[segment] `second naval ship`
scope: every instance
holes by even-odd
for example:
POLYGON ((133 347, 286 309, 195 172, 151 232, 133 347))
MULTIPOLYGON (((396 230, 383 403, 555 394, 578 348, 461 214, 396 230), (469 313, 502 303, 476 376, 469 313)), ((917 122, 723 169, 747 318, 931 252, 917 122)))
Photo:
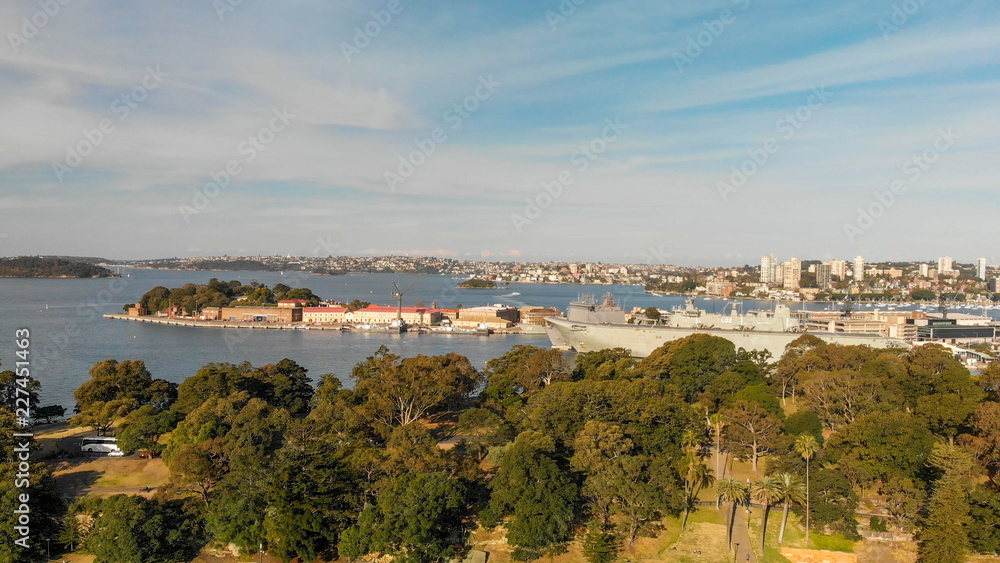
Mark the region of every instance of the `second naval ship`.
POLYGON ((904 340, 874 334, 854 334, 808 331, 802 330, 802 323, 785 304, 777 303, 772 311, 750 311, 743 313, 731 306, 729 313, 710 313, 695 307, 690 298, 685 306, 663 314, 659 320, 632 324, 628 323, 626 314, 608 293, 601 302, 592 296, 583 296, 569 305, 566 317, 546 317, 547 332, 554 346, 584 352, 615 348, 629 349, 634 357, 646 357, 663 344, 695 334, 706 334, 723 338, 733 342, 737 349, 768 351, 775 358, 779 358, 784 352, 787 345, 805 334, 816 336, 826 342, 844 345, 866 345, 876 348, 910 348, 904 340))

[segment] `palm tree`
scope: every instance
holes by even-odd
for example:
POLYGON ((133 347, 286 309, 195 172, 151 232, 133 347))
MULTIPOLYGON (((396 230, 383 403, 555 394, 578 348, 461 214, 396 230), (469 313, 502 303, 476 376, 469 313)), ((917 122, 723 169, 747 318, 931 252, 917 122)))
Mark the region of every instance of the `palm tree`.
POLYGON ((686 522, 691 508, 701 490, 711 485, 715 480, 712 471, 705 464, 696 447, 689 447, 685 456, 682 460, 679 472, 684 484, 685 506, 682 522, 682 529, 686 528, 686 522))
POLYGON ((759 479, 751 484, 751 496, 756 500, 763 504, 763 515, 761 525, 761 549, 763 549, 768 518, 771 505, 779 501, 781 497, 781 485, 779 481, 773 477, 766 476, 759 479))
POLYGON ((807 434, 802 434, 796 440, 794 446, 795 450, 806 460, 806 543, 809 544, 810 518, 810 512, 809 489, 810 479, 809 472, 811 459, 819 449, 819 443, 813 435, 807 434))
POLYGON ((780 486, 780 497, 779 502, 783 502, 783 516, 778 541, 779 545, 783 542, 783 538, 786 526, 790 504, 794 503, 799 504, 803 503, 805 499, 805 491, 804 484, 795 476, 788 473, 783 473, 776 476, 780 486))
POLYGON ((716 487, 719 501, 726 500, 731 503, 731 508, 727 528, 727 539, 728 545, 732 546, 732 538, 737 506, 745 504, 749 501, 750 495, 749 487, 745 484, 733 478, 725 478, 716 482, 716 487))

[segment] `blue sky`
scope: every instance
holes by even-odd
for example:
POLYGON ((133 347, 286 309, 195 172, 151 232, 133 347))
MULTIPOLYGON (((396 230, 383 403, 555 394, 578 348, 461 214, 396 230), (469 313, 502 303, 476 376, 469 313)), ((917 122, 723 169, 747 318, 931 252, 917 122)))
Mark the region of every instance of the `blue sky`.
POLYGON ((803 258, 931 259, 946 254, 967 262, 983 255, 1000 264, 997 176, 1000 139, 1000 6, 989 1, 879 0, 804 3, 780 0, 459 2, 351 1, 244 2, 220 13, 230 0, 157 3, 73 0, 49 17, 35 1, 14 1, 0 6, 0 125, 0 254, 74 254, 129 258, 226 254, 313 254, 322 239, 324 254, 408 253, 471 257, 661 262, 710 265, 756 263, 762 253, 803 258), (223 190, 207 185, 231 163, 239 170, 223 190), (90 152, 76 162, 66 147, 90 152), (109 131, 93 143, 103 120, 109 131))

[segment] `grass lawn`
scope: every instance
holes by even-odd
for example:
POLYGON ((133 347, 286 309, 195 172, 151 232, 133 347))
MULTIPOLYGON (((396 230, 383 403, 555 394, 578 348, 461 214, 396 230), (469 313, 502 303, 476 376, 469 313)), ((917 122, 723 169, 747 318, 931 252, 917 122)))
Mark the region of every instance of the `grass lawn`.
POLYGON ((111 489, 110 493, 115 493, 114 489, 137 489, 143 487, 160 487, 168 482, 168 470, 162 459, 156 458, 152 460, 136 458, 114 458, 105 456, 85 460, 60 462, 51 465, 57 488, 64 497, 73 497, 84 489, 111 489))

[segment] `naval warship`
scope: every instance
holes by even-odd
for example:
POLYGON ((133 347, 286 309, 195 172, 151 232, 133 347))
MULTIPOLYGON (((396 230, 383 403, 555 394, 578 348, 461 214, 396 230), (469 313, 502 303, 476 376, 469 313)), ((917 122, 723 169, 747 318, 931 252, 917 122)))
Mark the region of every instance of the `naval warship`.
POLYGON ((570 304, 565 317, 546 317, 546 329, 554 347, 585 352, 614 348, 629 349, 634 357, 646 357, 663 344, 695 334, 706 334, 723 338, 733 342, 737 349, 768 351, 775 359, 784 354, 787 345, 805 334, 816 336, 826 342, 844 345, 866 345, 875 348, 910 348, 904 340, 874 334, 854 334, 808 331, 802 330, 802 323, 784 303, 777 303, 773 310, 740 312, 734 304, 727 313, 710 313, 695 307, 692 299, 688 300, 686 306, 661 314, 661 319, 629 325, 625 312, 610 294, 606 294, 601 302, 593 296, 582 296, 570 304))

